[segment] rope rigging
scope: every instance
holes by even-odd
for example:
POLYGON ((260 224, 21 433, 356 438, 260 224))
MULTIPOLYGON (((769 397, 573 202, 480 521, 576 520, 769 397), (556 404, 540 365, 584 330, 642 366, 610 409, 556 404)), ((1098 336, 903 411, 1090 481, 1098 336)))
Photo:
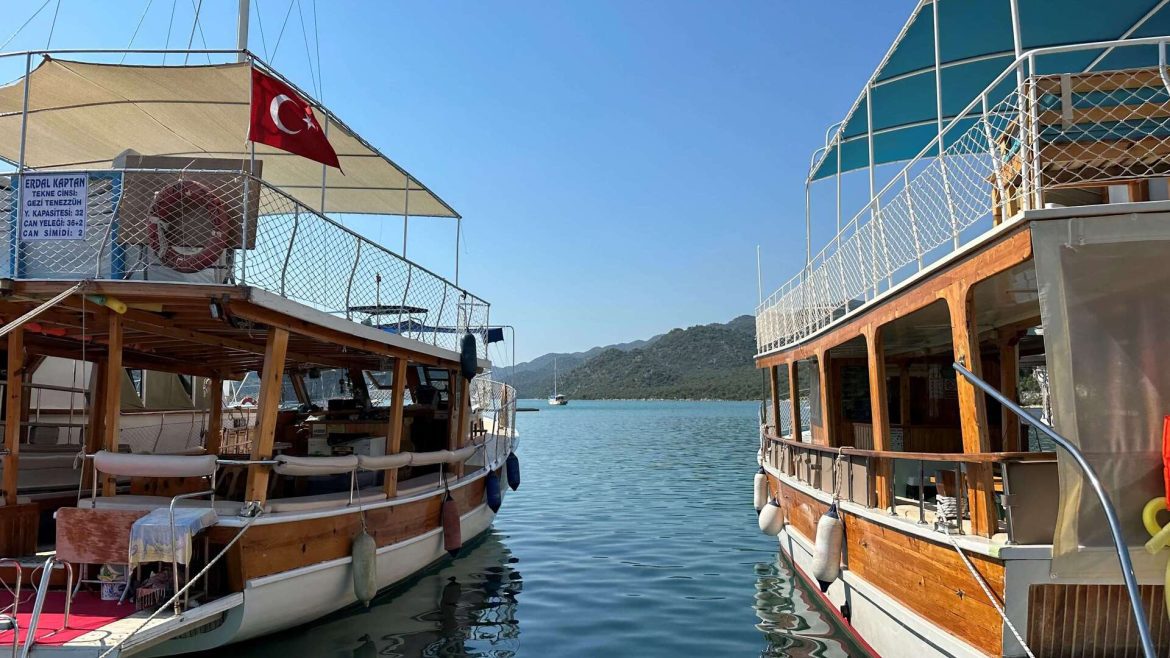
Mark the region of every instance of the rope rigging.
POLYGON ((29 25, 49 3, 52 0, 45 0, 39 8, 18 28, 9 37, 3 44, 0 44, 0 50, 2 50, 18 36, 23 30, 23 29, 29 25))
MULTIPOLYGON (((147 0, 146 5, 143 11, 126 47, 126 50, 130 50, 132 47, 137 35, 154 0, 147 0)), ((124 62, 128 53, 124 52, 119 62, 120 64, 124 62)))

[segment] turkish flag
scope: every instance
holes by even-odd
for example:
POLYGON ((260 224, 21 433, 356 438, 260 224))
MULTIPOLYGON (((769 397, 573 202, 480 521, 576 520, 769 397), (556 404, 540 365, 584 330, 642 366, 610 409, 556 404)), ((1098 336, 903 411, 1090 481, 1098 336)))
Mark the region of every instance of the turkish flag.
POLYGON ((311 106, 288 85, 258 69, 252 68, 251 118, 248 139, 257 143, 262 143, 340 169, 338 157, 315 117, 311 106))

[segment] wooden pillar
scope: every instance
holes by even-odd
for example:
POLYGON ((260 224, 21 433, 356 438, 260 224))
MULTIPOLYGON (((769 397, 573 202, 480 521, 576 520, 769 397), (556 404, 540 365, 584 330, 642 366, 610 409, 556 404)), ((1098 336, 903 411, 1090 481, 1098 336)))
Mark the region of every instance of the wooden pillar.
POLYGON ((907 360, 899 363, 899 418, 902 431, 904 445, 908 444, 910 437, 911 393, 910 364, 907 360))
POLYGON ((205 450, 210 454, 218 454, 222 440, 223 427, 222 423, 223 401, 223 379, 219 376, 208 379, 209 392, 208 396, 209 416, 205 444, 205 450))
POLYGON ((24 331, 21 327, 9 332, 7 342, 7 369, 5 419, 5 448, 7 453, 3 458, 3 485, 5 504, 10 506, 17 504, 17 496, 20 441, 24 374, 24 331))
POLYGON ((832 396, 831 376, 832 372, 828 350, 821 350, 816 353, 819 372, 821 420, 821 435, 819 441, 813 441, 824 445, 833 446, 837 443, 834 439, 834 406, 832 396))
MULTIPOLYGON (((251 459, 256 460, 266 460, 272 457, 277 417, 282 394, 284 367, 289 335, 287 330, 273 327, 268 330, 264 359, 260 379, 260 391, 257 412, 258 416, 256 432, 252 444, 251 459)), ((255 501, 263 504, 266 500, 270 469, 268 465, 249 465, 245 502, 255 501)))
MULTIPOLYGON (((449 442, 449 450, 456 450, 464 447, 467 438, 470 418, 469 409, 469 392, 470 380, 460 375, 456 376, 456 385, 452 392, 450 418, 450 426, 451 432, 449 442)), ((464 473, 464 466, 462 462, 452 466, 453 475, 460 478, 464 473)))
MULTIPOLYGON (((101 385, 104 389, 103 402, 101 409, 102 437, 101 448, 111 452, 117 452, 120 435, 120 421, 122 380, 124 376, 122 361, 123 337, 122 315, 114 312, 107 312, 107 324, 108 356, 101 385)), ((116 483, 113 476, 104 476, 102 480, 102 496, 111 496, 115 494, 116 483)))
MULTIPOLYGON (((887 387, 883 337, 880 326, 868 325, 862 330, 866 341, 873 443, 875 451, 887 451, 891 450, 887 387)), ((892 459, 879 459, 874 462, 874 489, 877 508, 888 508, 892 502, 892 490, 893 484, 892 459)))
MULTIPOLYGON (((1001 376, 1000 389, 1004 396, 1013 401, 1018 402, 1019 353, 1018 348, 1020 334, 1013 331, 1010 335, 1001 337, 999 343, 1000 372, 1001 376)), ((1010 410, 1003 408, 1001 414, 1002 450, 1006 452, 1020 451, 1020 419, 1010 410)))
MULTIPOLYGON (((971 287, 966 281, 958 281, 942 293, 948 305, 951 324, 954 358, 977 376, 981 376, 981 363, 977 329, 975 323, 971 287)), ((964 452, 969 454, 990 452, 985 401, 982 392, 956 371, 958 399, 964 452)), ((966 467, 968 500, 973 533, 982 536, 990 536, 995 533, 997 525, 991 464, 968 463, 966 467)))
POLYGON ((799 389, 799 369, 798 362, 794 360, 787 364, 789 376, 789 387, 791 406, 792 439, 795 441, 802 441, 802 416, 799 389))
MULTIPOLYGON (((393 372, 391 406, 387 431, 386 455, 400 453, 404 426, 404 402, 408 363, 405 358, 400 357, 395 359, 393 372)), ((384 490, 388 498, 393 498, 397 494, 398 469, 390 469, 384 473, 384 490)))
POLYGON ((779 366, 772 366, 768 368, 770 382, 772 415, 776 437, 782 436, 780 406, 779 373, 779 366))
MULTIPOLYGON (((92 364, 89 385, 90 392, 86 408, 87 422, 85 429, 84 444, 85 453, 91 455, 101 449, 103 432, 103 413, 105 402, 106 361, 100 361, 92 364)), ((83 464, 81 479, 83 492, 89 492, 92 486, 92 463, 87 461, 83 464)))

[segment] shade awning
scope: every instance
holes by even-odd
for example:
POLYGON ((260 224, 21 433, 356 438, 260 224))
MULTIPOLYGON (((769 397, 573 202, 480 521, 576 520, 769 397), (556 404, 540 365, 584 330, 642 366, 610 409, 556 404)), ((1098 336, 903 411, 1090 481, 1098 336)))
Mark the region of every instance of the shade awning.
MULTIPOLYGON (((247 158, 249 154, 250 63, 197 66, 153 66, 98 64, 47 58, 29 74, 29 108, 25 160, 26 166, 39 170, 88 169, 110 166, 115 157, 129 149, 148 156, 247 158)), ((459 217, 448 204, 324 110, 319 118, 345 172, 327 168, 324 212, 459 217)), ((322 164, 264 145, 256 144, 256 158, 263 161, 263 179, 314 209, 321 209, 322 164)), ((0 158, 18 162, 26 80, 22 79, 0 88, 0 158)))
MULTIPOLYGON (((940 85, 935 84, 935 8, 930 0, 921 0, 871 78, 874 164, 879 165, 913 158, 938 135, 936 89, 940 88, 944 123, 963 111, 1015 58, 1011 0, 937 0, 940 85)), ((1058 4, 1047 0, 1018 0, 1021 50, 1170 34, 1170 4, 1160 0, 1064 0, 1058 4)), ((869 109, 864 88, 839 129, 839 145, 835 136, 812 168, 810 177, 813 181, 835 175, 839 165, 843 173, 869 166, 869 109)), ((1157 65, 1157 48, 1153 46, 1110 50, 1087 50, 1051 56, 1038 63, 1038 73, 1114 69, 1157 65)))

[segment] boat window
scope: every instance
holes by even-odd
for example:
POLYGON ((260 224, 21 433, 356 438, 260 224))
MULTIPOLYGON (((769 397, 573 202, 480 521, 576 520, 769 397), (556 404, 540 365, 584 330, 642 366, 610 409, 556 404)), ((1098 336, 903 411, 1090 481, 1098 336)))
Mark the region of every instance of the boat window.
POLYGON ((348 398, 352 396, 352 391, 349 381, 348 374, 345 369, 336 368, 310 371, 308 376, 305 380, 306 389, 310 399, 313 403, 325 406, 329 399, 348 398))
POLYGON ((299 407, 301 403, 296 394, 296 390, 290 375, 285 374, 282 379, 281 398, 280 409, 290 409, 299 407))
POLYGON ((189 397, 193 396, 194 391, 193 380, 192 376, 180 374, 178 376, 181 385, 189 397))
POLYGON ((130 378, 134 388, 134 389, 141 400, 143 396, 144 374, 143 369, 136 369, 126 368, 126 371, 130 378))

